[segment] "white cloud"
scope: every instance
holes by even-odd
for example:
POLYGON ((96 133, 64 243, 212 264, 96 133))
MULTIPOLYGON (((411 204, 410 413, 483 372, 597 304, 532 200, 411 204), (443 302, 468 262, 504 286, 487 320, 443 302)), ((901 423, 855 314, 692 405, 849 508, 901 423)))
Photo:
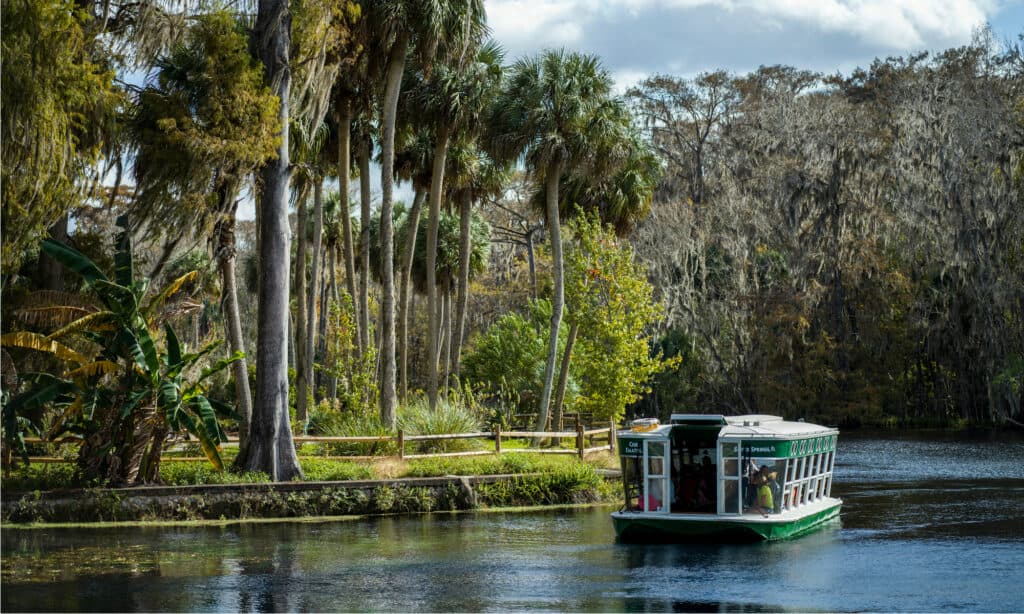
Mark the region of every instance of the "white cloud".
POLYGON ((995 10, 995 4, 989 0, 772 0, 751 1, 744 2, 746 9, 777 16, 829 31, 850 33, 869 43, 884 45, 893 49, 908 50, 927 45, 930 40, 964 39, 970 36, 973 28, 986 20, 986 16, 995 10))
POLYGON ((960 40, 970 36, 972 30, 998 9, 997 0, 487 0, 487 10, 496 38, 514 47, 530 41, 536 47, 568 45, 586 38, 586 28, 595 22, 613 20, 628 31, 630 21, 649 13, 672 14, 682 18, 697 8, 713 8, 734 19, 769 22, 781 19, 798 26, 851 35, 867 43, 882 45, 895 50, 911 50, 936 41, 960 40))

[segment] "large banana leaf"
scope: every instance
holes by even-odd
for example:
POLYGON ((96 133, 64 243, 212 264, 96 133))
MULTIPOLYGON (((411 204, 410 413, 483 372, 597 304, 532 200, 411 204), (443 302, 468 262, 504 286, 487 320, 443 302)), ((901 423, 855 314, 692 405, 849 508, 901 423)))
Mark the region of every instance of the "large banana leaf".
POLYGON ((234 363, 244 358, 245 356, 244 352, 237 351, 230 356, 230 357, 220 360, 206 368, 202 369, 200 376, 196 380, 195 385, 198 385, 208 378, 218 373, 234 363))
POLYGON ((126 418, 139 407, 142 401, 151 395, 151 391, 147 389, 142 389, 130 393, 123 406, 120 413, 120 417, 122 420, 126 418))
POLYGON ((182 362, 187 365, 191 365, 197 362, 202 357, 218 348, 223 344, 223 340, 217 340, 208 344, 197 352, 195 353, 185 353, 182 357, 182 362))
POLYGON ((165 329, 167 353, 167 358, 168 368, 173 371, 180 371, 182 367, 182 351, 180 343, 173 329, 169 323, 165 323, 165 329))
POLYGON ((143 351, 150 374, 154 377, 158 376, 160 365, 159 357, 152 337, 145 319, 140 314, 136 314, 134 320, 134 326, 139 343, 143 351))
POLYGON ((21 331, 0 336, 0 345, 30 349, 49 353, 61 359, 82 364, 90 362, 88 358, 67 346, 38 333, 21 331))
POLYGON ((189 433, 193 434, 198 440, 204 453, 213 466, 219 471, 223 471, 223 464, 218 447, 212 440, 201 423, 197 423, 193 417, 186 412, 180 412, 180 418, 181 422, 189 433))
POLYGON ((107 306, 109 310, 116 313, 123 318, 129 318, 135 315, 138 310, 138 300, 131 288, 105 280, 97 280, 93 285, 93 289, 102 302, 107 306))
POLYGON ((76 369, 65 372, 64 377, 68 378, 85 377, 94 377, 107 374, 114 373, 120 370, 120 366, 113 362, 105 360, 99 360, 84 365, 76 369))
POLYGON ((165 304, 168 299, 179 291, 185 284, 198 278, 199 272, 194 270, 183 275, 172 282, 167 286, 157 295, 147 303, 143 310, 144 313, 147 318, 151 317, 165 304))
POLYGON ((84 255, 68 245, 49 239, 43 239, 41 249, 56 260, 78 274, 89 283, 99 280, 108 280, 107 276, 101 271, 97 265, 84 255))
POLYGON ((50 374, 41 373, 33 375, 35 386, 11 399, 4 408, 4 412, 18 412, 43 406, 51 402, 60 396, 74 392, 77 388, 74 382, 54 377, 50 374))
POLYGON ((93 331, 109 331, 114 329, 113 321, 116 316, 112 311, 100 311, 90 313, 71 322, 56 331, 46 336, 50 339, 57 339, 88 328, 93 331))
POLYGON ((182 401, 179 378, 165 378, 160 384, 158 391, 159 406, 164 413, 170 423, 175 418, 180 409, 182 401))
MULTIPOLYGON (((51 304, 32 305, 20 307, 14 311, 18 319, 32 326, 50 328, 64 326, 95 311, 96 307, 86 307, 70 304, 55 303, 51 304)), ((64 294, 53 292, 47 294, 64 294)))
POLYGON ((212 407, 205 396, 195 396, 188 400, 191 407, 198 415, 201 419, 207 433, 215 443, 219 443, 219 433, 220 431, 215 413, 212 407))
POLYGON ((114 262, 115 260, 115 276, 118 284, 126 287, 131 286, 134 280, 134 273, 132 249, 130 235, 129 224, 127 215, 120 215, 116 221, 116 225, 122 230, 116 235, 114 262))

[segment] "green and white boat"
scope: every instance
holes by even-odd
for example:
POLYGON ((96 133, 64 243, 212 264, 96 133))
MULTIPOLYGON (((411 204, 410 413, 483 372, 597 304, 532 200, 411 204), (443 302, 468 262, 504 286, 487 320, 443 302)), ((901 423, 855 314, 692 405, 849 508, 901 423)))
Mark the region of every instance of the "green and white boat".
POLYGON ((626 541, 753 541, 786 539, 810 532, 838 516, 842 501, 831 496, 832 480, 838 429, 802 422, 793 422, 771 415, 728 416, 701 414, 672 414, 668 426, 651 419, 633 421, 631 430, 619 432, 617 437, 626 504, 612 516, 618 537, 626 541))

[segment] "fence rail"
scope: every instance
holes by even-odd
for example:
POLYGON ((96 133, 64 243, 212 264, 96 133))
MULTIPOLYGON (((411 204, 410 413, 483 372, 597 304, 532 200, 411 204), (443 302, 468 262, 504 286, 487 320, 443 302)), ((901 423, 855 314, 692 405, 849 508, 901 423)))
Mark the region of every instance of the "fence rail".
MULTIPOLYGON (((561 454, 574 454, 582 459, 588 454, 604 451, 615 451, 617 426, 612 421, 608 427, 585 430, 582 423, 577 424, 576 430, 551 432, 537 431, 502 431, 500 427, 490 432, 424 435, 405 435, 401 429, 396 435, 366 436, 297 436, 293 438, 296 444, 309 443, 372 443, 395 442, 399 459, 412 459, 478 456, 508 453, 561 454), (495 449, 457 452, 416 453, 406 454, 406 443, 454 440, 463 439, 486 439, 495 441, 495 449), (511 439, 529 439, 533 440, 550 439, 562 440, 575 437, 574 448, 546 448, 535 446, 524 448, 503 449, 502 443, 511 439), (593 437, 607 435, 608 444, 593 446, 593 437)), ((369 460, 396 456, 382 454, 371 456, 303 456, 303 458, 317 458, 333 460, 369 460)), ((165 454, 161 457, 163 462, 196 462, 205 461, 206 457, 184 457, 165 454)), ((45 456, 30 456, 28 461, 39 463, 64 463, 73 461, 61 457, 45 456)), ((40 438, 26 437, 25 444, 67 443, 75 441, 67 438, 55 441, 47 441, 40 438)), ((224 443, 230 445, 238 444, 238 438, 228 438, 224 443)), ((4 462, 8 461, 9 455, 4 453, 4 462)))

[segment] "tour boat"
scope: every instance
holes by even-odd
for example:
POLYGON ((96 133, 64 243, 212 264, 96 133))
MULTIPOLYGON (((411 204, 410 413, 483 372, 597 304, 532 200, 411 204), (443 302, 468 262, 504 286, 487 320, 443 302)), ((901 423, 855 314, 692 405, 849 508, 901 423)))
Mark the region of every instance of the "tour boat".
POLYGON ((624 487, 625 505, 612 516, 619 539, 627 541, 750 541, 786 539, 807 533, 838 516, 842 501, 831 496, 832 480, 838 429, 766 415, 725 416, 704 414, 673 414, 666 426, 653 419, 635 420, 628 431, 620 431, 617 437, 624 487))

